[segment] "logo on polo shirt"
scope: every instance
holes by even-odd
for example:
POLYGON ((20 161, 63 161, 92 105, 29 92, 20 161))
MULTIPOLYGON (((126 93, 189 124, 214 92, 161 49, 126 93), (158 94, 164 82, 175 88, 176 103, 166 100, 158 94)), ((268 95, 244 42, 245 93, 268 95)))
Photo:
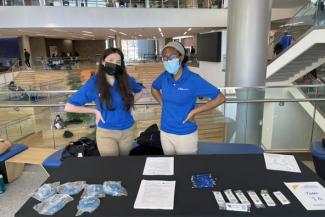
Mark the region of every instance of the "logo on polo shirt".
POLYGON ((191 89, 185 88, 180 88, 182 87, 178 88, 177 90, 184 91, 189 91, 191 89))

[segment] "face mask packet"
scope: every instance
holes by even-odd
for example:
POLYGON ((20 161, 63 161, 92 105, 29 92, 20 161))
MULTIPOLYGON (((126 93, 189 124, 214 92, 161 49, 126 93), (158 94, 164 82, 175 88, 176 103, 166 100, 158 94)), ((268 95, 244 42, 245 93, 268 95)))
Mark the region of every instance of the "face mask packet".
POLYGON ((281 191, 276 191, 272 193, 274 194, 273 195, 279 200, 282 205, 287 205, 291 203, 284 195, 281 191))
POLYGON ((45 215, 53 215, 65 207, 66 204, 74 200, 73 199, 71 196, 64 194, 56 194, 51 197, 47 198, 47 199, 40 203, 35 205, 33 208, 36 211, 40 214, 45 215))
POLYGON ((225 201, 223 196, 222 193, 223 192, 217 191, 213 191, 213 193, 219 207, 219 210, 226 210, 226 201, 225 201))
POLYGON ((121 181, 105 181, 103 184, 103 189, 106 194, 112 196, 127 196, 128 194, 125 188, 122 186, 121 181))
POLYGON ((231 204, 235 203, 239 203, 237 199, 233 193, 231 189, 226 189, 228 190, 224 190, 224 192, 226 196, 227 200, 228 198, 229 203, 233 203, 231 204))
POLYGON ((256 208, 266 208, 264 204, 260 199, 256 193, 256 192, 252 190, 248 190, 250 191, 247 191, 247 193, 253 202, 256 208))
POLYGON ((84 181, 77 181, 75 182, 68 182, 57 187, 57 192, 61 194, 75 195, 81 192, 85 186, 86 184, 86 182, 84 181))
POLYGON ((244 191, 238 190, 234 191, 234 192, 239 200, 242 204, 247 204, 245 205, 251 206, 251 203, 250 202, 243 192, 244 191))
POLYGON ((200 189, 203 188, 210 188, 214 187, 216 183, 214 178, 212 178, 211 174, 196 174, 191 176, 192 188, 200 189))
POLYGON ((56 187, 60 185, 60 182, 53 182, 55 183, 44 184, 35 191, 32 195, 32 197, 36 199, 41 202, 50 197, 56 194, 57 192, 56 187))
POLYGON ((269 194, 267 190, 261 190, 261 191, 260 193, 263 199, 267 205, 267 206, 272 207, 276 206, 276 204, 269 194))
POLYGON ((97 209, 99 207, 100 203, 100 199, 99 199, 96 197, 87 197, 80 200, 78 206, 77 205, 78 212, 77 210, 76 216, 80 216, 81 215, 85 212, 91 213, 97 209))
POLYGON ((103 189, 103 185, 99 184, 90 184, 92 185, 87 184, 85 187, 82 195, 81 198, 92 197, 104 198, 105 197, 105 193, 103 189))
POLYGON ((244 212, 250 212, 250 206, 246 204, 232 203, 226 203, 226 210, 229 211, 244 212))

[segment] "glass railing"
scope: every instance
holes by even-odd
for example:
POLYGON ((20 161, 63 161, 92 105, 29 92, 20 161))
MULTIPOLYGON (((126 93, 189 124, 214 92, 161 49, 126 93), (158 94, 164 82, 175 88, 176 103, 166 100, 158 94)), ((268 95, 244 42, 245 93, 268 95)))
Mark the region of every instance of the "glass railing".
MULTIPOLYGON (((271 151, 307 151, 311 142, 321 140, 325 134, 325 117, 317 108, 324 103, 325 85, 303 85, 279 87, 221 88, 226 98, 226 102, 213 111, 202 113, 195 118, 199 128, 199 140, 214 143, 252 143, 261 145, 265 149, 271 151), (309 94, 304 94, 303 90, 309 90, 309 94)), ((8 96, 11 92, 0 91, 0 117, 1 123, 11 123, 1 125, 1 136, 10 139, 14 142, 25 143, 31 146, 50 148, 60 148, 77 139, 85 136, 95 138, 95 121, 93 115, 83 115, 64 112, 64 107, 68 97, 75 91, 23 91, 19 93, 36 96, 43 100, 11 100, 8 96), (62 129, 57 129, 53 124, 57 114, 64 119, 66 126, 62 129), (63 134, 67 129, 73 133, 72 138, 64 138, 63 134)), ((148 88, 144 97, 137 102, 132 112, 135 119, 135 132, 134 137, 136 137, 150 125, 156 123, 160 126, 161 108, 151 96, 148 88)), ((201 99, 196 102, 199 107, 207 99, 201 99)), ((92 103, 87 106, 94 106, 92 103)))
POLYGON ((119 1, 113 0, 47 0, 43 1, 39 0, 0 0, 0 6, 54 6, 77 7, 103 7, 126 8, 224 8, 225 4, 224 5, 224 0, 172 0, 168 1, 160 0, 130 0, 126 1, 120 0, 119 1))
POLYGON ((295 15, 282 24, 279 29, 275 34, 269 44, 269 49, 272 49, 273 53, 274 53, 273 60, 275 59, 288 49, 291 46, 296 43, 306 35, 313 28, 317 28, 325 26, 325 5, 324 1, 318 0, 314 3, 312 1, 308 1, 301 9, 297 11, 295 15), (293 40, 288 48, 286 44, 284 47, 275 46, 278 44, 281 44, 282 37, 286 37, 285 34, 292 36, 293 40))
MULTIPOLYGON (((32 114, 29 114, 15 120, 10 119, 4 120, 4 117, 1 117, 0 132, 0 138, 5 138, 11 141, 16 141, 32 135, 36 133, 34 119, 32 114)), ((18 112, 16 107, 16 112, 12 112, 7 110, 8 113, 14 113, 18 112)), ((13 116, 19 117, 19 115, 14 114, 13 116)))
POLYGON ((19 60, 16 58, 0 58, 0 89, 1 91, 3 86, 7 86, 10 82, 14 80, 17 75, 19 74, 22 69, 20 60, 19 60))

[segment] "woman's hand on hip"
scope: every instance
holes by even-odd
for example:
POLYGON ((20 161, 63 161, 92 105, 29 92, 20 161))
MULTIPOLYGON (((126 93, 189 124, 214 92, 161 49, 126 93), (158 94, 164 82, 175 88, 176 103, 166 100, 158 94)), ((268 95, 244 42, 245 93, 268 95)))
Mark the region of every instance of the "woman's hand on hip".
POLYGON ((183 125, 184 124, 189 121, 194 122, 195 122, 195 117, 196 113, 193 109, 188 115, 187 118, 183 121, 183 125))
POLYGON ((98 125, 99 121, 103 121, 101 122, 105 123, 105 121, 102 116, 101 112, 98 110, 95 111, 96 119, 96 125, 98 125))

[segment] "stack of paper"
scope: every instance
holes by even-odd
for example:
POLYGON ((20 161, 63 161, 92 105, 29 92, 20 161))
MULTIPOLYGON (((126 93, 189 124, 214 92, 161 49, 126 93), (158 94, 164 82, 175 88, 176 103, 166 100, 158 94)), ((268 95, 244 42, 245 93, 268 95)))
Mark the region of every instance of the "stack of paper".
POLYGON ((267 169, 272 170, 282 171, 291 172, 301 173, 301 171, 294 157, 295 156, 289 155, 274 154, 264 153, 264 157, 266 166, 267 169))
POLYGON ((144 175, 173 175, 174 173, 174 157, 148 157, 146 160, 144 169, 143 174, 144 175))
POLYGON ((161 209, 172 210, 174 206, 174 198, 176 181, 146 180, 142 180, 140 186, 134 206, 135 209, 161 209))

